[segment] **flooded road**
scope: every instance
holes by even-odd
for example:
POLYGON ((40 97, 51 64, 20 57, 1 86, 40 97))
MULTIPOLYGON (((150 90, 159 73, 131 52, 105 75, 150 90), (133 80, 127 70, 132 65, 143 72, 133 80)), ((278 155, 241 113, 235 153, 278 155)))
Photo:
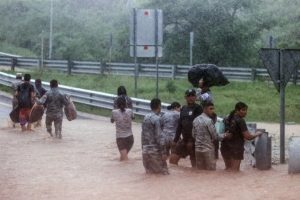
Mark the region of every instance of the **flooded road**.
MULTIPOLYGON (((243 164, 241 172, 237 173, 223 171, 224 165, 222 159, 218 160, 216 172, 208 172, 192 170, 188 159, 180 161, 179 166, 169 166, 170 172, 169 176, 157 175, 146 175, 142 164, 140 139, 141 125, 133 122, 133 130, 135 142, 127 162, 119 162, 119 154, 115 140, 115 125, 110 123, 109 118, 87 115, 71 122, 64 120, 62 132, 63 140, 50 138, 46 132, 45 126, 35 128, 34 132, 21 133, 20 128, 12 128, 8 118, 8 114, 10 110, 9 104, 0 103, 0 200, 39 200, 43 199, 64 200, 94 200, 131 199, 135 200, 147 199, 151 200, 161 199, 165 200, 184 199, 227 199, 234 200, 283 199, 288 200, 299 199, 298 195, 300 188, 300 175, 287 175, 287 165, 273 165, 272 169, 267 171, 260 171, 247 165, 243 164)), ((279 124, 258 124, 258 127, 264 127, 270 132, 278 135, 279 124)), ((300 125, 292 125, 287 128, 287 133, 300 134, 300 125)))

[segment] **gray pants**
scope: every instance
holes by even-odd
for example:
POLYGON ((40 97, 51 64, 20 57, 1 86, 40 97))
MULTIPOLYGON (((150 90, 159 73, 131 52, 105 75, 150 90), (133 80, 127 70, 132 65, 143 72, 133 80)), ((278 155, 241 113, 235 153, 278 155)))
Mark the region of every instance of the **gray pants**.
POLYGON ((61 117, 56 117, 46 116, 46 124, 47 132, 52 136, 53 136, 52 133, 52 122, 54 122, 55 133, 56 137, 60 138, 61 140, 62 136, 61 134, 62 126, 62 122, 63 118, 61 117))
POLYGON ((162 160, 162 156, 159 154, 153 154, 147 153, 149 154, 143 153, 142 157, 143 159, 143 164, 146 171, 146 173, 156 173, 165 174, 169 174, 168 171, 167 165, 166 161, 162 160))
POLYGON ((200 152, 195 151, 196 157, 196 165, 197 169, 204 170, 216 170, 216 166, 215 151, 213 150, 214 151, 200 152))

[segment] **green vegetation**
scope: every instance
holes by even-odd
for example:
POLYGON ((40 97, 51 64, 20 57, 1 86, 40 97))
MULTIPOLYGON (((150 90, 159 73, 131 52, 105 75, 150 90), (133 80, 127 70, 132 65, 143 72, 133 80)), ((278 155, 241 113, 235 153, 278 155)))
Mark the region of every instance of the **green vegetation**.
MULTIPOLYGON (((279 122, 279 94, 274 87, 272 82, 266 82, 259 81, 255 82, 232 82, 226 86, 222 87, 213 87, 211 88, 215 101, 216 111, 219 116, 225 116, 233 109, 236 102, 241 101, 247 103, 249 107, 247 119, 249 121, 279 122)), ((44 81, 49 81, 54 78, 59 80, 60 84, 109 93, 116 94, 117 86, 124 85, 127 89, 128 96, 134 96, 134 78, 132 77, 108 75, 104 76, 98 75, 73 75, 69 76, 62 73, 50 71, 45 73, 41 76, 38 71, 35 71, 30 74, 32 74, 33 79, 40 78, 44 81)), ((184 91, 188 88, 192 87, 190 83, 185 79, 175 79, 172 83, 176 89, 172 94, 166 86, 171 83, 169 79, 159 79, 159 97, 163 102, 170 103, 173 101, 179 101, 182 105, 185 104, 184 95, 184 91)), ((295 122, 300 123, 300 104, 299 100, 300 92, 300 86, 288 85, 286 89, 286 121, 295 122)), ((147 99, 152 99, 155 95, 155 79, 139 77, 138 82, 138 98, 147 99)), ((82 106, 83 110, 107 116, 108 114, 102 111, 97 111, 87 106, 82 106)))
POLYGON ((21 55, 27 57, 37 57, 36 54, 35 54, 28 49, 23 48, 14 46, 14 45, 9 44, 5 42, 0 42, 0 49, 3 51, 8 53, 21 55))
MULTIPOLYGON (((189 60, 189 32, 194 31, 193 63, 212 63, 221 66, 246 66, 255 67, 262 66, 257 52, 260 48, 268 46, 268 38, 272 35, 276 40, 276 48, 299 48, 300 42, 300 0, 176 0, 53 0, 53 59, 90 60, 109 61, 110 35, 112 35, 112 53, 111 62, 130 62, 134 61, 129 56, 129 19, 132 8, 158 8, 163 10, 164 16, 164 56, 160 59, 160 63, 179 64, 187 64, 189 60)), ((0 0, 0 51, 27 56, 40 57, 42 38, 44 39, 44 56, 48 59, 49 39, 50 0, 0 0)), ((251 83, 244 83, 234 82, 225 87, 211 88, 215 98, 217 112, 221 115, 226 115, 233 107, 237 101, 245 101, 249 106, 248 120, 259 121, 278 121, 279 101, 279 96, 272 83, 262 81, 251 83)), ((57 79, 63 84, 83 88, 111 93, 116 93, 116 88, 120 85, 125 85, 131 97, 134 93, 134 79, 123 76, 100 76, 78 75, 67 76, 57 72, 43 72, 36 71, 32 73, 33 78, 41 78, 47 81, 53 78, 57 79)), ((184 103, 183 95, 185 90, 192 86, 184 79, 171 81, 167 79, 160 79, 159 84, 160 97, 164 103, 176 100, 184 103)), ((297 98, 300 92, 299 86, 287 86, 286 97, 287 121, 293 121, 300 122, 300 107, 297 98)), ((138 97, 151 100, 155 93, 155 83, 153 79, 140 77, 138 81, 138 97)), ((138 59, 143 63, 153 63, 154 59, 138 59)))
MULTIPOLYGON (((53 11, 53 59, 89 60, 109 60, 110 35, 112 35, 112 61, 119 62, 133 62, 129 55, 129 17, 132 8, 158 8, 163 10, 164 16, 164 55, 161 60, 162 63, 177 64, 187 64, 189 60, 189 32, 193 31, 195 36, 194 43, 194 63, 211 63, 223 66, 247 66, 256 67, 261 65, 257 52, 262 47, 268 47, 268 38, 271 34, 276 40, 277 48, 299 48, 300 42, 300 0, 181 0, 56 0, 52 0, 54 4, 53 11)), ((5 52, 24 55, 41 55, 41 38, 44 38, 44 55, 48 57, 49 42, 50 0, 0 0, 0 50, 5 52), (27 49, 32 53, 28 54, 22 50, 27 49), (10 47, 20 47, 20 49, 10 47)), ((141 59, 141 62, 153 62, 153 59, 141 59)))

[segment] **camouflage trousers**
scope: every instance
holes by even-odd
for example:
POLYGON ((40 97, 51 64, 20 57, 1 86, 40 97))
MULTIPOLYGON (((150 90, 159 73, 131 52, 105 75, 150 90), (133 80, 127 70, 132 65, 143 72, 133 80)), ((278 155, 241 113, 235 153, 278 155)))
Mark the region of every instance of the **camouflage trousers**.
POLYGON ((142 156, 143 160, 143 164, 146 171, 146 173, 164 174, 169 174, 168 172, 167 163, 166 161, 162 159, 162 155, 161 154, 147 153, 143 153, 142 156))
POLYGON ((54 122, 55 134, 55 136, 61 139, 62 137, 61 130, 62 132, 62 122, 63 118, 61 117, 56 117, 46 116, 46 128, 48 133, 52 136, 53 136, 52 133, 52 122, 54 122))
POLYGON ((204 152, 200 152, 196 151, 195 153, 196 159, 196 165, 197 169, 204 170, 216 170, 216 164, 215 151, 213 150, 211 151, 204 152))

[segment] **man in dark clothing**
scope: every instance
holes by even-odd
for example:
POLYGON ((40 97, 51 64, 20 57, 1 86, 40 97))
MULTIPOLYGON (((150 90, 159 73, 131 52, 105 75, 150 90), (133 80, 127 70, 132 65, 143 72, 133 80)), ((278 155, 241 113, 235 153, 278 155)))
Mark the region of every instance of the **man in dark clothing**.
POLYGON ((31 124, 29 121, 29 117, 31 109, 33 105, 34 93, 34 88, 30 82, 31 77, 30 74, 25 74, 24 77, 24 82, 18 86, 16 94, 16 96, 18 100, 18 105, 20 109, 19 115, 19 119, 22 130, 22 131, 31 130, 31 124), (27 122, 27 129, 25 126, 27 122))
POLYGON ((183 106, 180 113, 180 116, 176 133, 173 143, 175 147, 174 149, 174 153, 171 154, 170 159, 170 163, 173 164, 178 164, 178 162, 182 157, 184 158, 189 155, 191 161, 192 167, 196 167, 195 154, 195 142, 193 136, 192 137, 193 120, 202 113, 203 110, 201 106, 195 103, 197 97, 196 96, 196 92, 194 89, 190 89, 185 92, 185 96, 187 104, 187 105, 183 106), (181 135, 182 135, 182 139, 180 140, 181 135))

